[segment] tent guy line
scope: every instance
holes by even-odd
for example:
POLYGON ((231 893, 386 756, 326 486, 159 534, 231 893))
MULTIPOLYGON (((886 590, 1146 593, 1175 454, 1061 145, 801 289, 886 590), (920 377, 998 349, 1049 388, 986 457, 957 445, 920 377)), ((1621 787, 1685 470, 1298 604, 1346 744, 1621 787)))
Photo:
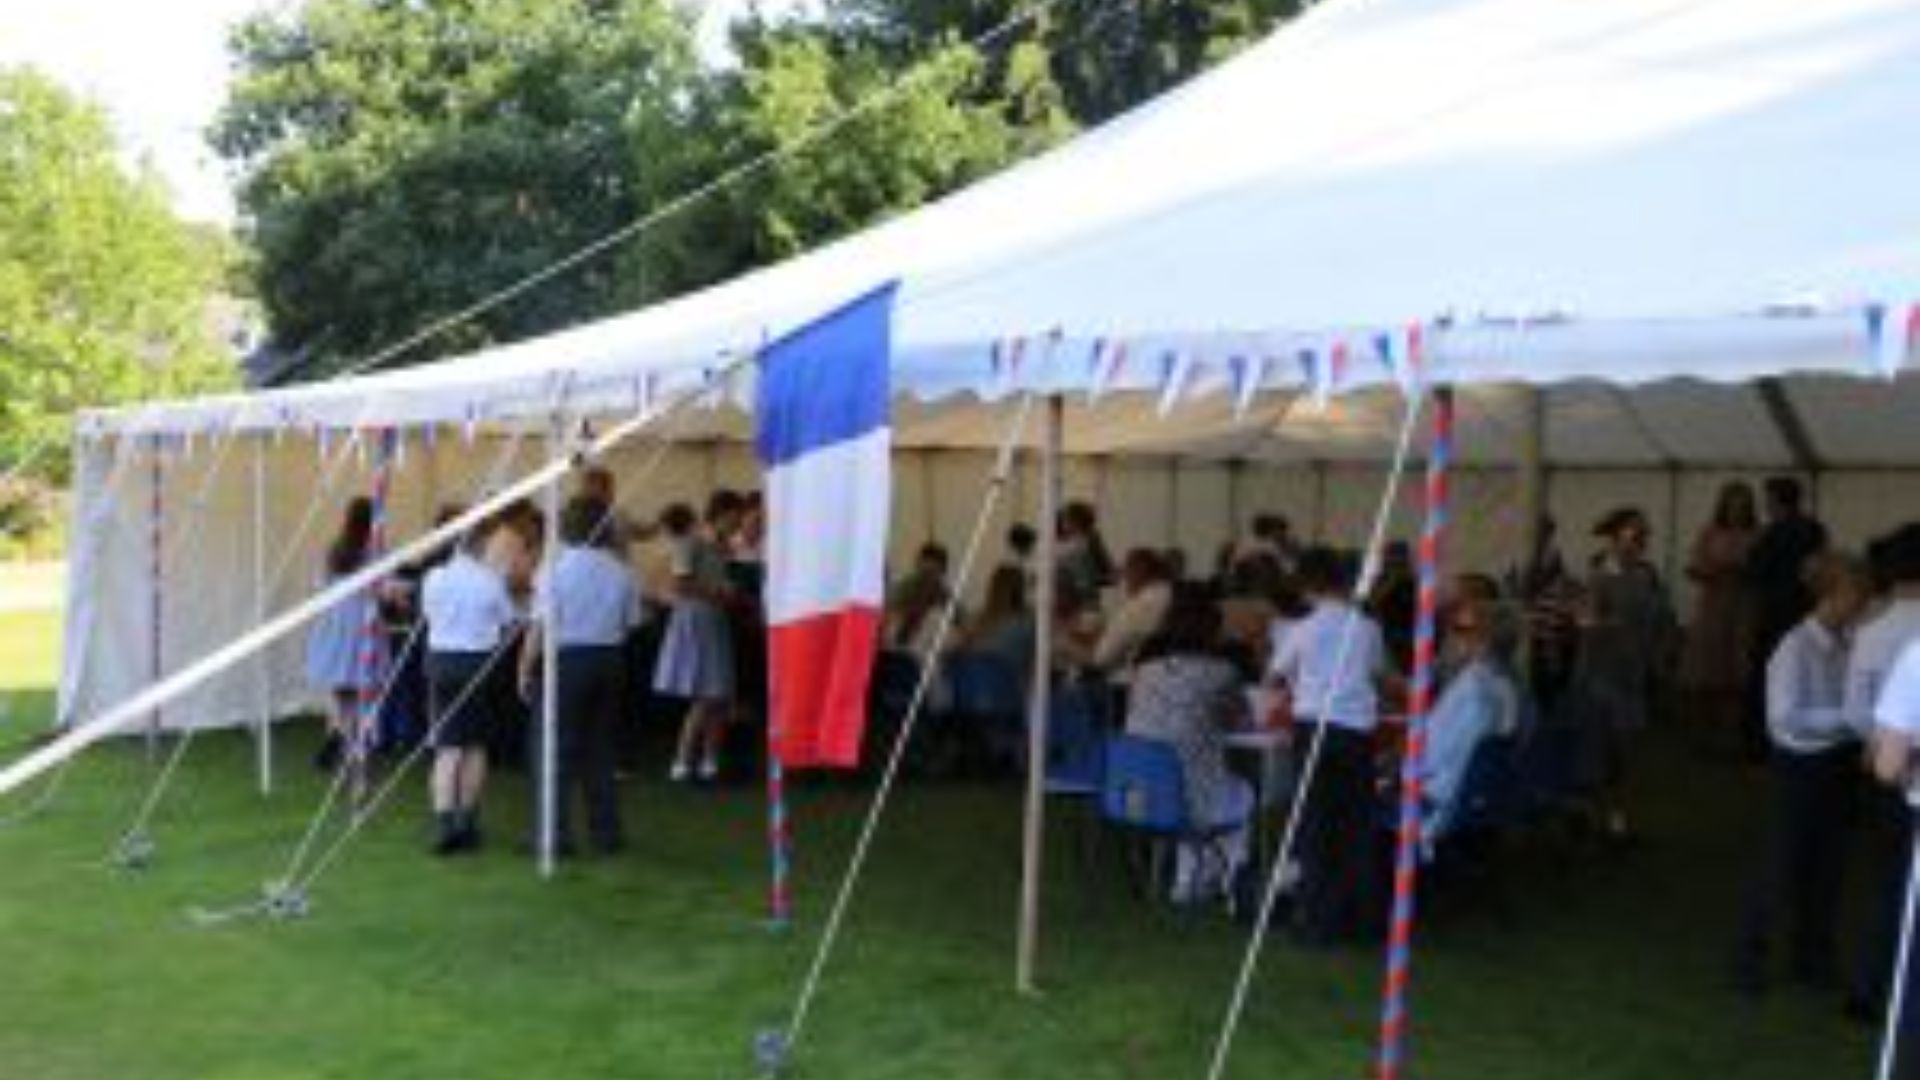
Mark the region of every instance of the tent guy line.
MULTIPOLYGON (((1277 906, 1285 874, 1293 856, 1306 801, 1319 770, 1328 724, 1318 724, 1304 759, 1283 830, 1272 859, 1260 903, 1205 1075, 1208 1080, 1220 1080, 1225 1074, 1259 962, 1277 906)), ((1391 466, 1385 479, 1347 611, 1342 621, 1331 671, 1345 671, 1361 613, 1380 569, 1382 556, 1426 396, 1425 392, 1408 396, 1391 466)), ((1308 715, 1328 716, 1338 687, 1338 680, 1330 680, 1317 709, 1308 715)))
MULTIPOLYGON (((760 1033, 757 1041, 764 1076, 777 1075, 786 1065, 810 1015, 826 967, 841 936, 844 921, 905 760, 907 748, 923 712, 937 674, 937 665, 927 664, 922 667, 841 880, 811 960, 799 988, 785 1027, 777 1031, 760 1033)), ((1006 490, 1037 394, 1023 394, 1001 442, 956 572, 954 585, 942 606, 927 655, 940 656, 950 638, 988 530, 1006 490)), ((1029 763, 1029 768, 1045 769, 1043 760, 1029 763)))

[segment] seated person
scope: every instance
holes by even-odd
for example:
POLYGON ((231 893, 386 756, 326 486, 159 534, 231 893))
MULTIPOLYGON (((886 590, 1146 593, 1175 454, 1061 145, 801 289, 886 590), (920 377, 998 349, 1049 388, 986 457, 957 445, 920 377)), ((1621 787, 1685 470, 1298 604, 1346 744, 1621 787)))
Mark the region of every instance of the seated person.
POLYGON ((990 576, 982 608, 957 635, 959 649, 995 656, 1003 660, 1019 675, 1023 688, 1029 681, 1034 664, 1035 632, 1033 613, 1027 602, 1026 591, 1027 576, 1023 566, 1003 564, 990 576))
POLYGON ((1121 678, 1133 664, 1143 645, 1160 630, 1172 597, 1172 580, 1162 557, 1147 549, 1135 549, 1127 555, 1122 570, 1125 597, 1105 626, 1091 656, 1092 666, 1121 678))
MULTIPOLYGON (((947 550, 936 542, 921 546, 913 571, 891 585, 888 591, 884 638, 885 647, 906 651, 923 658, 931 652, 944 609, 952 599, 953 593, 948 580, 949 560, 947 550)), ((962 612, 955 610, 955 625, 962 624, 962 612)))
POLYGON ((1428 719, 1427 747, 1421 770, 1423 788, 1422 841, 1429 850, 1449 828, 1458 809, 1460 789, 1476 750, 1485 739, 1512 736, 1518 729, 1519 697, 1507 663, 1515 632, 1498 626, 1497 607, 1477 598, 1463 598, 1451 607, 1445 642, 1443 667, 1454 672, 1439 696, 1428 719))
POLYGON ((1225 594, 1219 603, 1226 643, 1238 651, 1253 673, 1265 671, 1271 662, 1271 625, 1281 614, 1274 599, 1280 588, 1280 570, 1276 558, 1263 554, 1254 554, 1235 563, 1225 578, 1225 594))
POLYGON ((1202 899, 1227 887, 1247 857, 1246 823, 1254 803, 1251 785, 1227 770, 1223 733, 1244 723, 1246 704, 1241 679, 1235 665, 1221 653, 1219 613, 1198 586, 1183 585, 1174 590, 1161 631, 1147 644, 1136 671, 1124 727, 1128 734, 1172 744, 1181 761, 1189 819, 1198 827, 1230 822, 1240 823, 1221 839, 1228 866, 1204 868, 1227 871, 1224 880, 1205 880, 1199 852, 1183 843, 1178 853, 1173 894, 1175 901, 1202 899))

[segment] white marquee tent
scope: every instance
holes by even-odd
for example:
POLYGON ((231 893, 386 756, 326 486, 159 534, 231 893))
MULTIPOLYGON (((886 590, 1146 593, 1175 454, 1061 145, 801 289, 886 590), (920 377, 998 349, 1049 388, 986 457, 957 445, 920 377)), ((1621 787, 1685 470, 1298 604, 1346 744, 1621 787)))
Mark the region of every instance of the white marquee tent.
MULTIPOLYGON (((1355 537, 1409 384, 1460 386, 1464 561, 1491 565, 1511 554, 1517 456, 1536 439, 1553 474, 1552 508, 1576 525, 1615 501, 1645 504, 1664 533, 1697 521, 1722 477, 1785 468, 1817 476, 1822 511, 1853 539, 1906 513, 1920 467, 1920 378, 1908 373, 1912 301, 1920 300, 1920 140, 1920 2, 1905 0, 1330 0, 1215 72, 1049 154, 928 207, 793 261, 652 309, 443 363, 312 386, 90 414, 77 430, 79 491, 62 717, 82 723, 307 595, 322 533, 368 473, 350 446, 369 427, 400 427, 409 450, 394 495, 398 532, 416 532, 437 500, 469 494, 499 446, 537 463, 552 416, 630 416, 725 369, 724 395, 749 401, 751 370, 734 359, 887 279, 902 282, 896 317, 899 545, 956 532, 969 515, 1007 396, 1028 389, 1067 395, 1068 491, 1099 499, 1118 543, 1181 545, 1200 557, 1255 509, 1280 508, 1306 532, 1355 537), (317 499, 322 525, 299 528, 317 499)), ((296 634, 168 707, 170 722, 230 723, 302 703, 296 634)), ((719 482, 752 483, 739 408, 698 410, 676 432, 689 446, 634 503, 645 510, 719 482)))

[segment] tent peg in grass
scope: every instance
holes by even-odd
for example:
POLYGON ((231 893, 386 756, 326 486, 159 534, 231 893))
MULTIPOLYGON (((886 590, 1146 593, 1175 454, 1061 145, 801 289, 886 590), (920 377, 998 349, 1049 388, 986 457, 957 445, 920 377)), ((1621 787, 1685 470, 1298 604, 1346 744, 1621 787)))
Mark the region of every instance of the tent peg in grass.
POLYGON ((286 921, 303 918, 309 915, 312 909, 311 901, 305 889, 292 882, 279 881, 267 883, 264 887, 261 904, 263 912, 275 920, 286 921))
POLYGON ((143 871, 151 866, 157 854, 157 845, 145 831, 135 831, 124 836, 115 847, 110 861, 114 869, 125 871, 143 871))
POLYGON ((287 921, 303 918, 311 913, 311 903, 304 889, 288 881, 272 881, 263 885, 260 899, 234 907, 219 909, 196 907, 188 910, 189 919, 200 928, 212 928, 256 917, 264 917, 279 921, 287 921))
POLYGON ((791 1048, 786 1031, 778 1028, 764 1028, 757 1032, 753 1041, 753 1049, 756 1062, 763 1080, 786 1075, 790 1064, 791 1048))

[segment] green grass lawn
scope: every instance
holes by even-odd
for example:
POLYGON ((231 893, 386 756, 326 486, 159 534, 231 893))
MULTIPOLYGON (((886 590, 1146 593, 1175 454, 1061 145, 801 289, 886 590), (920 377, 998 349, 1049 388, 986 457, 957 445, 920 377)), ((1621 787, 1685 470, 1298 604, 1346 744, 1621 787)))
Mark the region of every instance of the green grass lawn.
MULTIPOLYGON (((394 1078, 751 1078, 753 1033, 784 1016, 863 799, 859 792, 820 787, 798 797, 800 930, 780 937, 760 927, 763 880, 761 801, 750 791, 676 791, 650 776, 630 798, 635 850, 617 860, 571 863, 547 883, 504 841, 474 860, 437 861, 424 856, 421 799, 415 784, 317 888, 308 920, 196 928, 188 909, 250 899, 285 857, 321 792, 295 737, 283 741, 285 789, 269 800, 252 791, 248 740, 224 734, 195 747, 156 825, 159 859, 144 875, 116 875, 99 864, 141 794, 146 767, 136 745, 111 745, 88 756, 43 816, 0 828, 0 1076, 3 1080, 394 1078)), ((1460 894, 1424 932, 1414 987, 1414 1075, 1432 1078, 1601 1080, 1719 1075, 1787 1080, 1868 1075, 1872 1039, 1840 1020, 1836 1002, 1785 989, 1754 1005, 1724 991, 1721 966, 1756 814, 1751 779, 1664 753, 1647 770, 1649 846, 1615 858, 1527 844, 1505 863, 1512 918, 1496 918, 1460 894)), ((902 790, 798 1055, 796 1076, 823 1078, 1201 1077, 1244 935, 1224 918, 1181 923, 1128 897, 1111 868, 1090 875, 1063 854, 1069 831, 1057 829, 1040 999, 1010 991, 1018 852, 1017 794, 1010 786, 918 785, 902 790)), ((1374 952, 1304 953, 1276 943, 1257 986, 1230 1076, 1324 1080, 1365 1075, 1376 1020, 1380 957, 1374 952)), ((0 676, 13 691, 52 680, 51 622, 0 619, 0 676)), ((520 784, 504 783, 490 817, 495 838, 518 833, 520 784)), ((37 695, 0 730, 8 758, 46 706, 37 695)))

